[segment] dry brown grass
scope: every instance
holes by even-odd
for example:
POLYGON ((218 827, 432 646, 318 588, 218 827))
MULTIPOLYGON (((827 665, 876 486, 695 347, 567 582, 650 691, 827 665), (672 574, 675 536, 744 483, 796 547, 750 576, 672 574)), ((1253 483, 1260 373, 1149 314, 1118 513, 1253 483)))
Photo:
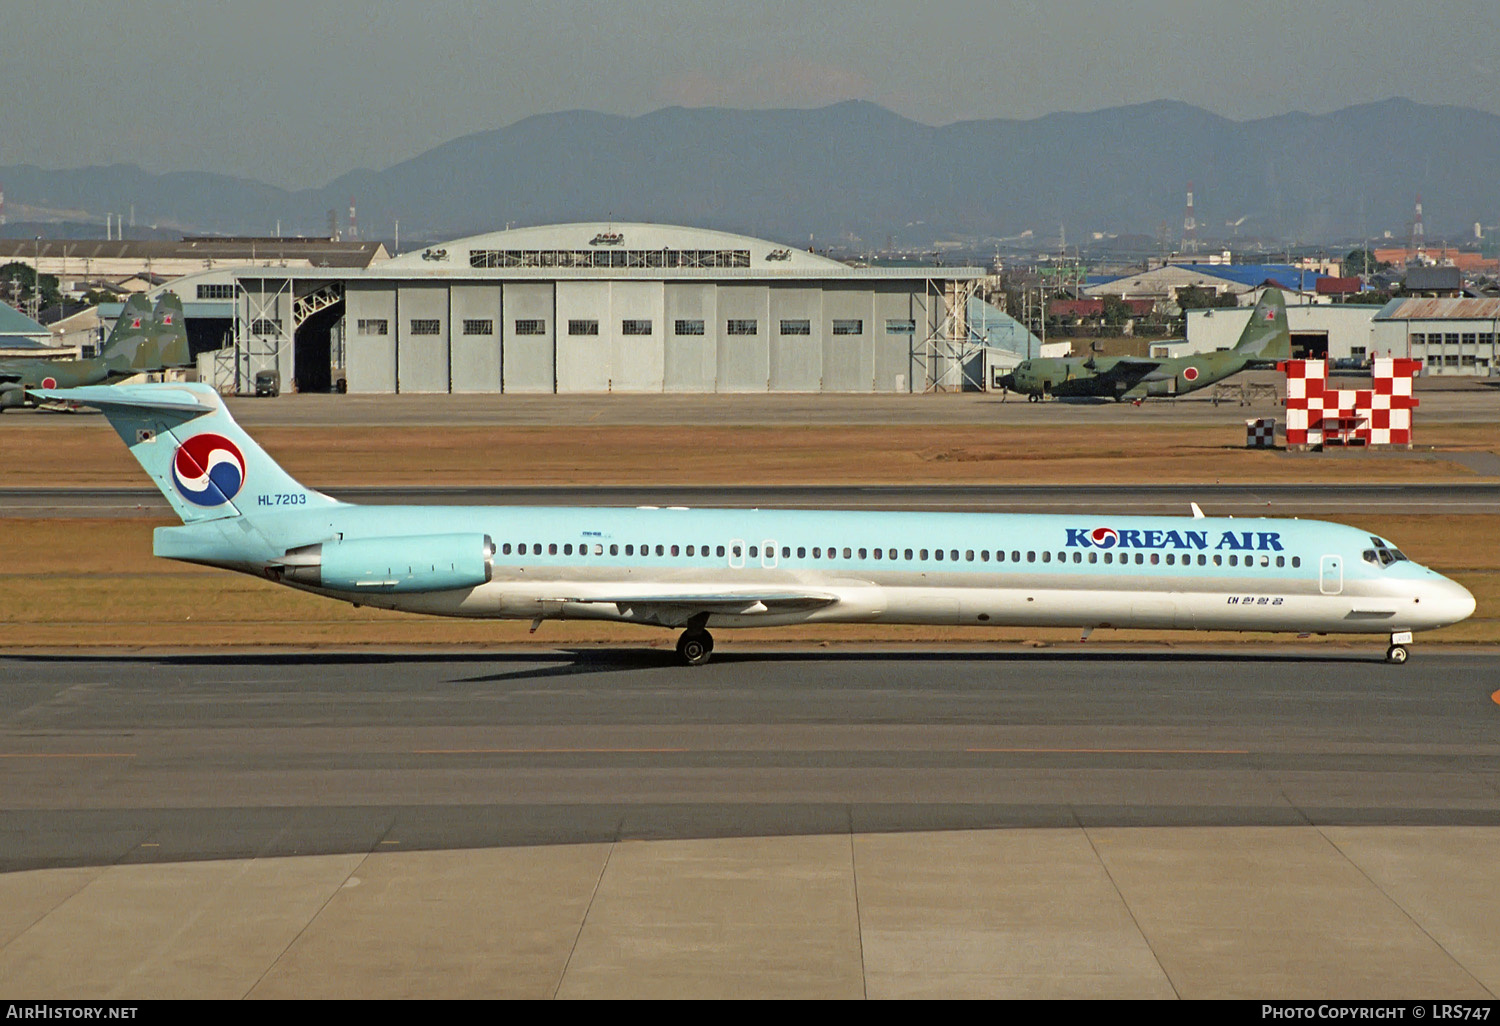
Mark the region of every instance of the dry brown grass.
MULTIPOLYGON (((1422 452, 1383 455, 1376 459, 1334 459, 1243 448, 1243 430, 1216 425, 1158 426, 1114 425, 1096 430, 1075 428, 1053 432, 1013 426, 970 425, 915 429, 908 425, 821 425, 800 427, 705 426, 569 427, 514 427, 510 426, 258 428, 257 439, 292 475, 315 488, 360 485, 741 484, 973 484, 1119 482, 1199 483, 1221 481, 1241 483, 1394 481, 1425 482, 1474 480, 1472 472, 1450 461, 1425 458, 1422 452)), ((130 487, 146 483, 137 465, 103 423, 63 430, 6 424, 3 439, 7 487, 130 487)), ((1423 448, 1482 451, 1500 449, 1500 429, 1492 425, 1439 424, 1423 431, 1423 448)))

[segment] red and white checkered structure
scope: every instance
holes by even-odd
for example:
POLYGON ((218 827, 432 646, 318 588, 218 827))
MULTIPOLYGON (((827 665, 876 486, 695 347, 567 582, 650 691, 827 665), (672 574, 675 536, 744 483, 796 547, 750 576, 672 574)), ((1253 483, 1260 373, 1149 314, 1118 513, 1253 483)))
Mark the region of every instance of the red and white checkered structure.
POLYGON ((1327 366, 1325 360, 1290 360, 1277 365, 1286 375, 1286 444, 1290 447, 1307 447, 1334 444, 1392 445, 1410 447, 1412 440, 1412 411, 1419 403, 1412 393, 1413 379, 1422 367, 1420 360, 1384 358, 1373 361, 1373 388, 1352 390, 1327 388, 1327 366))
POLYGON ((1273 448, 1275 443, 1276 418, 1271 418, 1246 419, 1247 438, 1246 445, 1250 448, 1273 448))

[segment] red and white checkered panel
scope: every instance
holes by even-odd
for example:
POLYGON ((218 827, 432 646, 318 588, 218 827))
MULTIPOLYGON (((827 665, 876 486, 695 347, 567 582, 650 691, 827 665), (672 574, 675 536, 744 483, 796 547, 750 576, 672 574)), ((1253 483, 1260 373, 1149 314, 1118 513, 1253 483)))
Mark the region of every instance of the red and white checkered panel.
POLYGON ((1326 360, 1292 360, 1277 365, 1287 375, 1287 445, 1320 445, 1324 442, 1411 445, 1412 411, 1420 402, 1413 396, 1412 380, 1422 367, 1419 360, 1385 358, 1374 360, 1372 389, 1334 390, 1326 387, 1326 360))
POLYGON ((1246 419, 1247 437, 1247 448, 1269 448, 1274 447, 1276 422, 1275 418, 1246 419))

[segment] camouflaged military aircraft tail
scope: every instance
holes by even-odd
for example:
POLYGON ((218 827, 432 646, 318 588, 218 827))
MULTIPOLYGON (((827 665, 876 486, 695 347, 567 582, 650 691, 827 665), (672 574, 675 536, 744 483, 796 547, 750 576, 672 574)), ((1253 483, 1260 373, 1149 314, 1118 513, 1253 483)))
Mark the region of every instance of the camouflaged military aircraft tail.
POLYGON ((1290 335, 1285 302, 1281 291, 1268 288, 1254 310, 1233 351, 1256 363, 1274 364, 1278 362, 1291 359, 1290 335))
POLYGON ((69 388, 97 384, 110 384, 140 374, 176 367, 190 366, 192 362, 180 299, 174 293, 166 292, 153 308, 144 295, 135 294, 127 301, 99 356, 79 359, 19 359, 0 361, 0 410, 27 404, 27 389, 69 388))

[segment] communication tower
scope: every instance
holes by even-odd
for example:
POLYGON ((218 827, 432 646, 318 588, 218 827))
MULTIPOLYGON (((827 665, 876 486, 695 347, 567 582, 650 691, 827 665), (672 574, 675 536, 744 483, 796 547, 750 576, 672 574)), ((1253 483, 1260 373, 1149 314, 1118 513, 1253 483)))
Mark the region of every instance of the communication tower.
POLYGON ((1185 212, 1183 229, 1182 252, 1195 254, 1199 252, 1194 207, 1194 198, 1193 183, 1189 182, 1187 187, 1185 212))
POLYGON ((351 241, 358 241, 359 237, 355 204, 351 196, 349 203, 348 230, 348 236, 351 241))

